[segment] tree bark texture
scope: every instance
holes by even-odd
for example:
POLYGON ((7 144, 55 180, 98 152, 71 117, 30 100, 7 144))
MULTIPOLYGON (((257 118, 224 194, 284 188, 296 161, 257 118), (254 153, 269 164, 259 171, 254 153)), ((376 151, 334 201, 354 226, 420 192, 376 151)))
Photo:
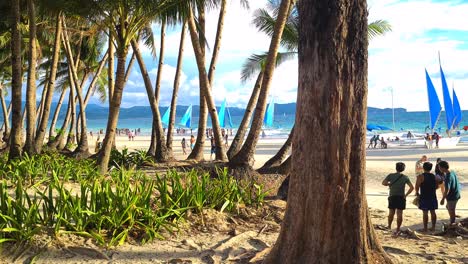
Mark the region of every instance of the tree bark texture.
POLYGON ((171 100, 170 113, 167 135, 167 141, 166 145, 170 152, 172 152, 173 140, 173 133, 175 122, 177 102, 178 93, 180 82, 180 77, 182 70, 183 61, 183 57, 185 41, 186 25, 185 20, 182 26, 180 40, 178 56, 175 77, 174 76, 173 92, 171 100))
MULTIPOLYGON (((203 96, 201 85, 201 73, 199 72, 200 93, 199 98, 199 117, 196 141, 194 147, 189 155, 186 159, 192 159, 198 161, 204 160, 204 157, 205 133, 207 126, 207 118, 208 114, 205 100, 203 96)), ((204 60, 206 52, 205 47, 205 12, 204 7, 198 7, 198 36, 196 40, 199 44, 200 48, 200 52, 199 56, 203 57, 204 60)), ((192 37, 191 39, 192 43, 194 40, 192 37)), ((194 55, 197 56, 197 54, 194 55)))
POLYGON ((70 98, 71 98, 69 107, 70 107, 71 112, 70 113, 71 117, 71 121, 67 137, 67 139, 65 147, 67 148, 74 144, 76 141, 76 136, 75 132, 77 123, 76 116, 76 101, 74 100, 75 96, 76 87, 75 82, 74 82, 72 77, 73 73, 72 72, 71 65, 69 65, 69 69, 70 87, 70 98))
POLYGON ((22 103, 21 104, 22 96, 22 72, 21 49, 21 34, 19 29, 20 25, 20 5, 19 0, 11 0, 11 15, 10 19, 11 29, 11 48, 12 56, 11 54, 12 72, 12 83, 11 87, 12 93, 12 124, 10 140, 9 160, 20 157, 22 153, 21 144, 22 146, 22 129, 23 125, 21 113, 22 103))
POLYGON ((214 138, 216 143, 216 160, 226 161, 227 159, 224 146, 216 107, 213 98, 211 94, 211 87, 205 67, 205 63, 204 56, 201 56, 201 49, 196 32, 196 27, 193 15, 190 11, 188 20, 192 44, 196 56, 197 66, 201 77, 200 82, 201 93, 200 96, 205 98, 208 110, 211 117, 213 129, 214 138))
POLYGON ((118 53, 117 69, 116 76, 116 81, 113 93, 109 100, 110 102, 109 115, 106 129, 106 133, 103 142, 102 147, 98 155, 98 165, 101 173, 103 174, 107 173, 109 160, 115 137, 115 134, 118 120, 125 81, 125 75, 126 57, 128 52, 128 48, 122 48, 118 53))
POLYGON ((167 161, 170 157, 167 148, 159 110, 157 101, 153 89, 149 75, 144 62, 143 58, 139 49, 137 41, 134 38, 131 43, 133 51, 136 56, 145 85, 153 117, 153 125, 155 132, 156 136, 156 140, 155 159, 161 162, 167 161))
POLYGON ((250 98, 245 110, 243 118, 239 126, 235 136, 227 153, 228 158, 231 159, 238 153, 241 148, 244 141, 245 136, 255 107, 256 106, 262 83, 263 75, 263 71, 261 71, 258 76, 250 98))
POLYGON ((109 37, 108 50, 109 54, 108 61, 108 88, 109 108, 110 108, 112 103, 111 102, 111 98, 112 98, 115 86, 114 79, 114 65, 115 47, 113 41, 113 36, 110 31, 109 33, 109 37))
POLYGON ((24 149, 25 152, 29 154, 34 154, 34 139, 36 124, 36 74, 37 52, 36 44, 37 40, 36 35, 36 18, 35 5, 33 0, 28 0, 27 3, 28 8, 29 40, 28 65, 27 85, 26 92, 26 109, 27 114, 26 119, 26 139, 24 149))
POLYGON ((365 129, 367 110, 367 6, 365 0, 302 0, 298 2, 300 19, 299 30, 299 77, 297 106, 292 153, 292 168, 289 186, 288 202, 282 228, 276 244, 264 263, 391 263, 379 244, 373 230, 367 208, 365 193, 365 129), (315 135, 311 137, 311 130, 315 135))
POLYGON ((252 123, 247 138, 240 151, 230 161, 231 165, 236 166, 253 166, 254 160, 254 155, 262 127, 267 104, 268 94, 276 64, 277 53, 280 46, 281 39, 284 28, 289 15, 291 5, 293 5, 294 0, 282 0, 279 8, 278 15, 275 25, 264 70, 261 88, 258 99, 252 123))
POLYGON ((60 12, 56 17, 55 39, 54 46, 54 51, 52 59, 52 66, 49 77, 48 82, 48 88, 46 93, 42 115, 36 135, 35 141, 35 150, 37 153, 41 153, 47 126, 49 119, 51 107, 53 96, 55 89, 55 84, 58 62, 60 54, 61 47, 60 42, 61 44, 62 25, 60 21, 60 12))

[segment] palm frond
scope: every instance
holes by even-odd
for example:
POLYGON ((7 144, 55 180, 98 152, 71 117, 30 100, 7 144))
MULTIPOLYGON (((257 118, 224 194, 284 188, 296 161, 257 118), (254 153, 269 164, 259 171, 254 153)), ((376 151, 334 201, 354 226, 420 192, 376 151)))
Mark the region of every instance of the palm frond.
POLYGON ((368 24, 368 36, 369 40, 370 40, 378 36, 381 36, 388 32, 393 31, 389 22, 385 20, 377 20, 368 24))
POLYGON ((143 40, 144 45, 149 49, 150 49, 153 59, 156 59, 157 57, 156 41, 155 40, 153 31, 150 25, 147 26, 141 30, 141 34, 140 34, 143 40))
MULTIPOLYGON (((266 62, 267 57, 269 53, 265 53, 261 54, 254 54, 249 57, 242 67, 241 74, 241 81, 244 83, 259 73, 263 68, 266 62)), ((283 63, 289 60, 296 58, 298 53, 295 51, 290 51, 286 52, 278 52, 276 60, 276 67, 280 66, 283 63)))

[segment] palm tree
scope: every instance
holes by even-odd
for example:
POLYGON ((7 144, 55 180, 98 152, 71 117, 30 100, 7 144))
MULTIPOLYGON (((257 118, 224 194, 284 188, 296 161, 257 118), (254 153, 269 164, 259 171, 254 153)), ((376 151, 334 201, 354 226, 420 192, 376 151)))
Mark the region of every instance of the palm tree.
POLYGON ((326 0, 300 0, 297 5, 300 19, 298 98, 293 145, 292 156, 292 167, 287 206, 279 237, 264 263, 295 263, 299 260, 304 263, 392 263, 380 245, 373 228, 367 206, 365 191, 365 128, 367 107, 366 103, 367 91, 367 54, 368 38, 366 1, 326 0), (314 131, 314 137, 310 136, 310 129, 314 131))
POLYGON ((21 149, 22 141, 22 128, 23 126, 21 114, 22 84, 22 71, 21 48, 21 33, 19 29, 20 25, 20 7, 19 0, 11 0, 11 15, 10 19, 11 33, 11 51, 12 79, 12 123, 10 143, 9 159, 11 160, 18 157, 21 157, 22 153, 21 149))
POLYGON ((61 48, 60 48, 62 29, 62 25, 60 19, 61 14, 62 13, 58 12, 55 17, 56 21, 55 26, 55 39, 53 49, 52 64, 49 75, 47 89, 43 106, 42 114, 40 120, 35 139, 35 153, 41 153, 44 142, 46 131, 47 126, 49 119, 51 105, 54 91, 55 91, 55 84, 60 54, 61 48))
MULTIPOLYGON (((287 50, 278 53, 276 65, 279 66, 284 62, 291 59, 296 58, 299 38, 298 31, 298 13, 295 5, 291 11, 282 36, 281 45, 287 50)), ((277 14, 279 7, 279 1, 271 0, 266 9, 258 9, 255 14, 254 23, 258 29, 271 37, 273 32, 276 18, 269 13, 277 14)), ((255 54, 248 58, 242 69, 242 81, 244 82, 252 77, 256 73, 260 74, 265 63, 267 53, 262 54, 255 54)), ((228 155, 231 159, 239 150, 243 139, 247 130, 247 126, 248 122, 243 121, 248 120, 250 111, 246 111, 246 113, 230 148, 228 155)), ((386 20, 377 20, 368 24, 368 35, 369 39, 379 36, 391 31, 391 26, 386 20)), ((276 155, 265 164, 261 169, 266 169, 279 162, 286 157, 282 154, 290 151, 291 145, 290 140, 285 142, 285 148, 282 148, 280 154, 276 155)), ((255 88, 246 110, 252 109, 252 102, 258 92, 255 88)), ((259 87, 257 84, 255 87, 259 87)))
POLYGON ((28 73, 27 77, 26 100, 26 114, 27 112, 26 120, 27 118, 26 127, 26 143, 25 141, 24 151, 29 154, 34 154, 34 143, 36 124, 36 75, 37 53, 37 48, 36 44, 37 40, 36 33, 36 16, 35 5, 33 0, 28 0, 27 3, 28 7, 29 31, 28 73))
POLYGON ((271 82, 275 67, 278 49, 279 49, 282 34, 291 9, 294 4, 294 0, 282 0, 278 12, 278 16, 275 24, 269 50, 263 73, 262 83, 251 127, 245 143, 241 149, 230 161, 231 167, 242 166, 242 167, 249 166, 253 166, 254 158, 253 160, 254 153, 262 125, 267 103, 267 98, 271 82))
POLYGON ((181 71, 182 71, 183 58, 185 38, 186 28, 186 22, 184 21, 182 26, 179 46, 178 57, 175 76, 174 78, 173 91, 171 100, 169 121, 167 135, 167 142, 166 144, 169 151, 172 152, 173 134, 174 127, 175 121, 176 111, 178 92, 180 80, 181 71))

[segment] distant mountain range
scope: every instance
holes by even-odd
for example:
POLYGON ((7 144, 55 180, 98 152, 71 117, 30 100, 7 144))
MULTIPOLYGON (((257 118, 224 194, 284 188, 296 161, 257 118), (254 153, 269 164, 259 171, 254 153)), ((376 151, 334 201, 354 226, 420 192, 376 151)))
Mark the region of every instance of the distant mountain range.
MULTIPOLYGON (((152 113, 149 106, 135 106, 128 108, 121 108, 119 117, 123 119, 139 117, 140 118, 151 118, 152 113)), ((106 107, 94 104, 88 104, 86 111, 88 119, 107 119, 108 115, 108 107, 106 107)), ((295 115, 296 109, 296 103, 289 103, 285 104, 275 104, 275 115, 295 115)), ((378 108, 368 107, 368 114, 383 114, 392 112, 391 108, 380 109, 378 108)), ((245 109, 236 107, 229 107, 229 109, 231 116, 243 116, 245 109)), ((178 105, 176 111, 176 116, 179 117, 183 116, 188 107, 184 105, 178 105)), ((64 119, 68 105, 63 104, 60 112, 59 119, 64 119)), ((193 113, 193 116, 198 116, 199 110, 199 106, 194 104, 192 109, 193 113)), ((395 113, 405 113, 408 111, 403 108, 395 108, 395 113)), ((168 107, 159 107, 162 116, 168 107)), ((56 107, 56 103, 52 103, 52 111, 54 111, 56 107)), ((0 120, 2 120, 4 116, 0 115, 0 120)), ((51 119, 54 112, 51 112, 51 119)))

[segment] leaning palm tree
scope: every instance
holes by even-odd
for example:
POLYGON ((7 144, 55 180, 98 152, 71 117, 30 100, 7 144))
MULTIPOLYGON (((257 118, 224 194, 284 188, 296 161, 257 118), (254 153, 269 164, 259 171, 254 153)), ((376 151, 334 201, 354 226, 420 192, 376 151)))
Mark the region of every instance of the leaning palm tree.
MULTIPOLYGON (((285 51, 279 52, 277 57, 276 66, 280 65, 284 62, 292 59, 297 58, 299 37, 298 32, 299 22, 298 13, 294 5, 290 12, 281 40, 281 44, 285 51)), ((271 37, 273 33, 276 17, 279 7, 279 1, 275 0, 270 0, 266 9, 260 9, 255 12, 254 24, 258 29, 271 37)), ((228 156, 231 158, 240 150, 248 125, 255 103, 255 99, 258 95, 258 91, 261 87, 257 81, 250 100, 246 108, 248 110, 244 117, 228 152, 228 156)), ((248 58, 243 66, 240 79, 244 82, 256 75, 260 75, 265 64, 267 53, 255 54, 248 58)), ((379 36, 391 31, 391 26, 386 20, 377 20, 368 24, 368 35, 369 39, 379 36)), ((289 139, 285 144, 285 148, 281 148, 281 155, 276 155, 261 168, 266 169, 270 167, 274 164, 280 163, 285 157, 285 153, 289 152, 291 146, 289 139)), ((255 146, 246 147, 255 149, 255 146)))

